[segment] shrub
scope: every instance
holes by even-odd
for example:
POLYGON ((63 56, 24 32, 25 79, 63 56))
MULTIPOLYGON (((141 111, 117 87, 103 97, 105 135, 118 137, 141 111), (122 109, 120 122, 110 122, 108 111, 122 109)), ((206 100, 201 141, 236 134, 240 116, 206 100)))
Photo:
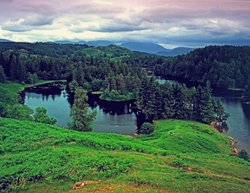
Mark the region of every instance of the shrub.
POLYGON ((46 115, 47 111, 46 109, 42 107, 37 107, 39 108, 36 108, 34 116, 33 115, 34 121, 42 123, 44 123, 53 125, 58 121, 54 118, 50 118, 47 114, 46 115))
POLYGON ((154 130, 154 125, 148 122, 147 122, 143 123, 143 124, 139 130, 139 134, 151 134, 154 130))
POLYGON ((243 159, 248 161, 249 160, 249 156, 247 151, 244 149, 239 152, 239 157, 243 159))

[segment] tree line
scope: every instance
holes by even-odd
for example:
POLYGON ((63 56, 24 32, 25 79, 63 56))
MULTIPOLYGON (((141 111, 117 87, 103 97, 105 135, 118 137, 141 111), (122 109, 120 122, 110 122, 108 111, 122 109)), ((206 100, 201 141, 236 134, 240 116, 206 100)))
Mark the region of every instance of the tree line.
POLYGON ((190 88, 180 84, 170 84, 168 83, 160 84, 155 81, 153 77, 150 79, 144 79, 138 95, 138 107, 145 115, 146 120, 150 121, 158 119, 184 119, 193 120, 209 124, 213 121, 224 122, 228 118, 228 114, 224 110, 223 106, 219 102, 212 97, 211 87, 208 81, 206 87, 190 88))
POLYGON ((187 119, 200 121, 206 123, 216 119, 217 120, 223 121, 226 116, 222 106, 212 99, 210 86, 189 89, 186 86, 177 84, 171 85, 166 84, 160 85, 153 79, 148 78, 147 73, 150 69, 156 73, 160 73, 170 72, 172 68, 168 66, 170 61, 177 58, 168 58, 135 52, 131 52, 125 49, 116 46, 100 47, 95 48, 87 46, 75 45, 63 45, 39 43, 34 44, 22 43, 12 43, 10 44, 0 44, 0 80, 5 81, 6 79, 23 83, 33 83, 39 79, 48 80, 67 79, 68 82, 75 82, 79 87, 84 89, 88 92, 93 91, 102 91, 102 95, 103 99, 112 100, 124 100, 137 99, 138 103, 138 108, 144 113, 147 120, 151 121, 156 119, 167 118, 187 119))

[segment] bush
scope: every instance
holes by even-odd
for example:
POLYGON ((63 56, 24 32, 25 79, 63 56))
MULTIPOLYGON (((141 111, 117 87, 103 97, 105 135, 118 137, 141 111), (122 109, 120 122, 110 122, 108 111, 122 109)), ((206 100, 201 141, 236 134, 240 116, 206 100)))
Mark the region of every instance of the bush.
POLYGON ((151 134, 154 130, 154 125, 148 122, 147 122, 143 123, 143 124, 139 130, 139 134, 151 134))
POLYGON ((3 113, 3 117, 11 118, 16 119, 27 120, 31 120, 31 116, 30 115, 32 112, 32 110, 28 107, 24 105, 19 104, 15 104, 13 105, 6 105, 3 110, 2 106, 1 108, 0 106, 1 110, 0 109, 2 115, 3 113))
POLYGON ((247 161, 249 160, 249 156, 247 151, 244 149, 240 151, 238 155, 239 155, 239 157, 247 161))
POLYGON ((34 116, 33 115, 34 121, 42 123, 44 123, 53 125, 58 121, 54 118, 50 118, 47 114, 46 115, 47 111, 46 109, 42 107, 37 107, 39 108, 36 108, 34 116))

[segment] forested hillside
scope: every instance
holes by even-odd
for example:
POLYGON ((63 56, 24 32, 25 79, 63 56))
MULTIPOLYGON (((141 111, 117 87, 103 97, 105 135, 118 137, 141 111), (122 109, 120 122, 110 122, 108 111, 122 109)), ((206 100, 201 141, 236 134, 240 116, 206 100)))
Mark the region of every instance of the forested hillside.
POLYGON ((131 52, 126 49, 114 46, 102 47, 90 47, 86 45, 60 45, 52 43, 37 43, 33 44, 27 43, 2 43, 0 46, 0 81, 3 82, 7 79, 24 83, 35 83, 38 79, 47 80, 67 79, 69 82, 75 80, 88 91, 96 91, 108 89, 109 91, 113 91, 119 94, 127 96, 127 99, 136 97, 134 95, 140 83, 140 79, 146 75, 146 71, 138 67, 134 67, 121 63, 121 58, 128 57, 131 52))
MULTIPOLYGON (((35 83, 39 80, 55 80, 62 79, 67 80, 70 89, 73 80, 81 87, 88 92, 97 91, 101 93, 101 98, 105 100, 117 101, 122 100, 137 100, 137 107, 145 116, 146 120, 150 121, 163 118, 173 118, 194 120, 206 123, 209 123, 214 120, 221 121, 225 121, 227 116, 222 107, 218 102, 211 98, 211 90, 210 86, 233 87, 249 88, 248 83, 250 70, 249 47, 217 46, 212 46, 201 49, 197 49, 189 54, 170 58, 136 52, 132 52, 126 49, 111 45, 106 47, 93 47, 85 45, 81 45, 65 44, 61 45, 53 43, 14 43, 0 43, 0 81, 4 82, 8 80, 31 84, 35 83), (204 86, 207 82, 207 88, 193 88, 189 89, 182 85, 170 85, 166 83, 163 85, 158 84, 153 78, 150 80, 147 73, 151 70, 158 75, 180 78, 190 81, 201 82, 204 86)), ((2 115, 6 110, 6 105, 2 105, 2 115)), ((247 91, 243 100, 248 101, 247 91)))
MULTIPOLYGON (((250 65, 250 47, 246 46, 242 47, 230 46, 209 46, 201 49, 197 49, 186 55, 171 57, 170 58, 136 52, 132 52, 126 49, 115 46, 99 47, 93 47, 85 45, 80 45, 68 44, 60 45, 53 43, 37 43, 33 44, 27 43, 0 43, 0 66, 4 67, 5 76, 11 77, 9 79, 30 82, 37 77, 41 79, 65 79, 72 76, 78 79, 81 85, 84 79, 91 83, 95 83, 96 86, 111 77, 115 78, 116 74, 129 76, 140 79, 142 75, 136 67, 144 67, 155 72, 155 74, 174 78, 180 78, 185 80, 205 83, 209 81, 212 85, 226 88, 233 87, 244 89, 249 81, 250 65), (76 74, 82 71, 83 75, 76 74), (130 67, 135 68, 130 72, 130 67), (136 75, 132 72, 136 71, 136 75)), ((0 68, 0 78, 2 73, 0 68)), ((92 90, 97 90, 100 88, 95 88, 92 90)))
POLYGON ((174 57, 163 61, 159 60, 157 62, 153 67, 156 74, 176 78, 186 79, 184 80, 206 83, 204 82, 209 81, 212 85, 225 88, 245 88, 248 83, 249 85, 250 63, 250 47, 248 46, 239 47, 233 46, 211 46, 203 48, 194 50, 194 51, 186 55, 174 57))

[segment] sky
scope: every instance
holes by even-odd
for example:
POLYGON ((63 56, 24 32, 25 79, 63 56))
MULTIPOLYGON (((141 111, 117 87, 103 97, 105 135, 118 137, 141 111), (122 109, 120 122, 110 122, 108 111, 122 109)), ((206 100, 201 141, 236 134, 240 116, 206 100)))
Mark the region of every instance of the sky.
POLYGON ((148 0, 0 0, 0 38, 16 41, 26 41, 30 42, 45 41, 68 40, 83 40, 87 41, 94 40, 131 41, 141 41, 158 43, 167 47, 187 46, 192 47, 199 47, 209 45, 219 44, 250 45, 250 0, 148 0))

